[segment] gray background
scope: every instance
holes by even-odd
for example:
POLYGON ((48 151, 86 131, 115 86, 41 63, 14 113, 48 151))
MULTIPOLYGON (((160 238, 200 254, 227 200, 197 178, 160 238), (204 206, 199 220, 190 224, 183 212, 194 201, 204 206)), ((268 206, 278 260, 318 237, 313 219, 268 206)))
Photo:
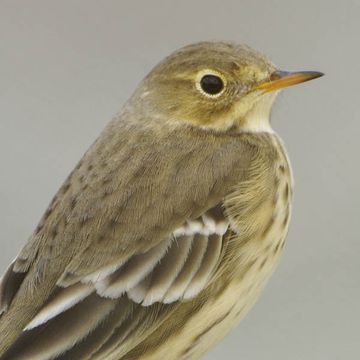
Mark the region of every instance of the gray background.
POLYGON ((280 68, 320 70, 326 73, 326 77, 283 92, 276 105, 273 115, 273 125, 285 141, 292 161, 296 182, 296 195, 292 225, 282 262, 257 305, 237 329, 207 356, 207 360, 222 358, 226 359, 327 360, 359 358, 360 289, 359 240, 359 143, 360 139, 359 114, 359 35, 360 1, 294 1, 284 0, 250 1, 104 1, 86 0, 38 1, 0 0, 0 239, 1 243, 0 270, 5 268, 32 231, 52 196, 81 156, 107 122, 121 107, 140 80, 154 64, 174 49, 191 42, 207 39, 221 39, 247 43, 267 54, 280 68))

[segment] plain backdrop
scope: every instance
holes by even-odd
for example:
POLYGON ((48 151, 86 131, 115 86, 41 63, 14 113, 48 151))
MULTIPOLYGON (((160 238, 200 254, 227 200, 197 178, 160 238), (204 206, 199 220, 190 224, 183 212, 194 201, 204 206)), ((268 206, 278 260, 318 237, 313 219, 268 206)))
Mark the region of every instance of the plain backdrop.
POLYGON ((235 331, 207 355, 204 359, 277 360, 318 360, 357 359, 360 355, 360 252, 359 225, 360 221, 359 170, 360 131, 359 104, 360 87, 359 64, 360 1, 292 1, 286 0, 160 1, 31 0, 0 0, 0 271, 4 270, 33 230, 53 195, 85 151, 112 116, 118 112, 137 84, 156 63, 176 48, 195 41, 214 39, 244 42, 265 53, 281 68, 287 70, 319 70, 326 73, 326 77, 283 91, 273 111, 273 126, 286 143, 294 170, 296 185, 293 219, 285 252, 279 267, 256 306, 235 331))

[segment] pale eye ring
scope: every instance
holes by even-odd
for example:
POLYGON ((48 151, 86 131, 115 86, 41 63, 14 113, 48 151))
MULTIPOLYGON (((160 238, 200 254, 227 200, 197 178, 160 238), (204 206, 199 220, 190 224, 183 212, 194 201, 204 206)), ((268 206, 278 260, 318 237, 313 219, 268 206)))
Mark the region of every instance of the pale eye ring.
POLYGON ((196 84, 197 89, 204 95, 212 98, 220 96, 225 90, 226 82, 223 76, 219 73, 215 71, 211 70, 203 70, 198 74, 196 84))

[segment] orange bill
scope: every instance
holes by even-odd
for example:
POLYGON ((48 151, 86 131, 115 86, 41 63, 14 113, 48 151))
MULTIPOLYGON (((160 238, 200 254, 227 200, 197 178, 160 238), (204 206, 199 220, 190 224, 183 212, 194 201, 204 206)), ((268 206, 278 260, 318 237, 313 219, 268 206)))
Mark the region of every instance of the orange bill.
POLYGON ((287 72, 284 71, 276 71, 270 75, 270 81, 265 82, 260 84, 255 87, 256 90, 264 90, 265 92, 269 92, 277 90, 294 85, 314 79, 323 76, 324 74, 320 72, 314 71, 287 72))

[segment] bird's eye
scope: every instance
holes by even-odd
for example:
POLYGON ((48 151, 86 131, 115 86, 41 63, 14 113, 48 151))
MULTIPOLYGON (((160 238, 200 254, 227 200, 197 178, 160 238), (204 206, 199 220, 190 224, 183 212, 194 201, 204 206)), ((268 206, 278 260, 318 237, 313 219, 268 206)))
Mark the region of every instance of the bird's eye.
POLYGON ((222 93, 225 87, 225 83, 222 77, 220 74, 212 72, 206 71, 207 72, 203 71, 198 75, 197 87, 200 92, 207 96, 213 97, 217 97, 218 96, 222 93))
POLYGON ((224 88, 224 84, 222 80, 219 76, 213 75, 205 75, 201 78, 200 83, 201 87, 204 92, 210 95, 216 95, 220 93, 223 89, 224 88))

